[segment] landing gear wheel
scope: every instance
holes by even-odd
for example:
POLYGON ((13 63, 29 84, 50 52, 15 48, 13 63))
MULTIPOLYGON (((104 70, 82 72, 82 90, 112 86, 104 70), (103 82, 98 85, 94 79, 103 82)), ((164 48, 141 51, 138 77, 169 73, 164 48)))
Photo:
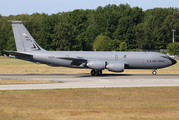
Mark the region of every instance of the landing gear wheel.
POLYGON ((93 77, 96 73, 96 71, 94 70, 93 71, 92 69, 91 74, 93 77))
POLYGON ((157 73, 155 70, 151 73, 154 75, 158 74, 157 73))
POLYGON ((99 76, 102 75, 102 70, 98 70, 97 72, 97 76, 98 74, 99 76))

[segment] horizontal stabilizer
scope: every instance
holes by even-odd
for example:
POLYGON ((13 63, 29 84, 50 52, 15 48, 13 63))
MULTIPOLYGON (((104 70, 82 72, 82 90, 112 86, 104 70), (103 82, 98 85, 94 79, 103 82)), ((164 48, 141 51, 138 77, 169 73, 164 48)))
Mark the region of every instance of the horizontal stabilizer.
POLYGON ((21 52, 13 51, 4 51, 8 57, 9 53, 10 55, 21 56, 32 56, 32 55, 21 52))

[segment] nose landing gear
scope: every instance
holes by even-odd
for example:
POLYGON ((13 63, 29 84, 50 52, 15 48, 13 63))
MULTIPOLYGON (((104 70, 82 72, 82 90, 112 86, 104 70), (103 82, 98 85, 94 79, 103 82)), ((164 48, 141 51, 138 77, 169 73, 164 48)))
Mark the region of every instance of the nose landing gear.
POLYGON ((157 73, 155 69, 154 69, 152 73, 154 75, 158 74, 157 73))

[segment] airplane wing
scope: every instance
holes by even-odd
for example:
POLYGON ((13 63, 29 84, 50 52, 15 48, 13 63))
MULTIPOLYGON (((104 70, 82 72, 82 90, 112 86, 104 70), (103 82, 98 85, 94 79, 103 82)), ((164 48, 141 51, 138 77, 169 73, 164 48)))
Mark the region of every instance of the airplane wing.
POLYGON ((56 57, 57 59, 61 59, 73 61, 71 63, 71 65, 75 65, 80 66, 82 64, 86 64, 87 63, 87 59, 86 59, 79 57, 75 58, 69 57, 56 57))

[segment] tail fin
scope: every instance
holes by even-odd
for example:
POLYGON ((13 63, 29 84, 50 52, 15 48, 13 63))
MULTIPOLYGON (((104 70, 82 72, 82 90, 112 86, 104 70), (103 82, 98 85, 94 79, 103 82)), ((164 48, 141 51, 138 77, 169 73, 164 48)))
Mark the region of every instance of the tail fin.
POLYGON ((44 49, 39 46, 28 31, 25 27, 21 21, 11 21, 12 26, 15 39, 15 40, 17 51, 21 52, 40 51, 45 51, 44 49))

